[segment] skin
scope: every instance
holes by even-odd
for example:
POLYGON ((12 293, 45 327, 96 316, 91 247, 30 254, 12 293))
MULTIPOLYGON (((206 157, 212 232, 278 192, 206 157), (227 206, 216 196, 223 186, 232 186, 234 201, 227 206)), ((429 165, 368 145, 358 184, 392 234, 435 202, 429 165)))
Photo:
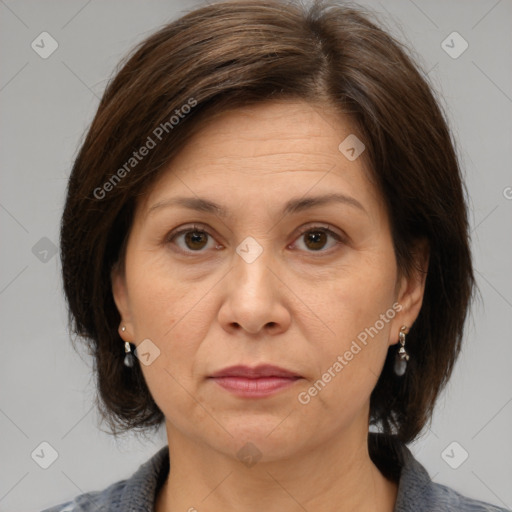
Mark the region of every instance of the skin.
MULTIPOLYGON (((400 326, 412 326, 421 308, 425 276, 418 272, 407 278, 398 273, 387 212, 379 192, 369 180, 362 156, 350 162, 337 148, 353 130, 348 119, 336 116, 327 108, 300 101, 276 101, 223 113, 212 119, 185 146, 148 193, 138 203, 127 247, 124 272, 115 267, 112 273, 112 288, 125 330, 120 337, 137 345, 149 338, 161 353, 150 365, 140 364, 150 391, 165 416, 171 464, 170 474, 157 497, 156 512, 194 510, 259 512, 319 510, 350 510, 393 511, 398 486, 384 477, 369 458, 367 444, 370 395, 382 370, 388 347, 398 341, 400 326), (269 362, 302 375, 292 386, 266 398, 239 398, 207 378, 215 371, 235 364, 256 365, 269 362), (298 394, 307 391, 350 347, 353 340, 399 302, 401 308, 306 406, 298 401, 298 394), (288 199, 336 192, 355 198, 364 209, 349 204, 331 203, 283 216, 280 209, 288 199), (174 205, 148 210, 158 202, 177 196, 197 196, 219 203, 229 211, 227 218, 174 205), (236 248, 249 235, 262 247, 262 252, 251 264, 238 255, 236 248), (256 447, 262 458, 249 467, 236 454, 248 441, 256 447), (171 232, 187 227, 194 235, 194 223, 209 234, 188 241, 182 233, 173 239, 171 232), (343 238, 339 242, 331 235, 322 236, 317 227, 328 226, 343 238), (317 242, 308 239, 308 229, 317 234, 317 242)), ((416 250, 419 267, 426 269, 428 256, 426 248, 416 250)))

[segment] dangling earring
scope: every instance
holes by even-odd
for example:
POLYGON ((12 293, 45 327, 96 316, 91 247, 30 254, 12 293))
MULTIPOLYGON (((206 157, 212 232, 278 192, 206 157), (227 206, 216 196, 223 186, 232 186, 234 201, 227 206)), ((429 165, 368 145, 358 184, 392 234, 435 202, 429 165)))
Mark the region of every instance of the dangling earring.
MULTIPOLYGON (((129 342, 125 341, 125 350, 124 365, 130 368, 133 367, 134 363, 134 357, 131 351, 131 347, 129 342)), ((126 327, 122 326, 121 330, 124 332, 126 331, 126 327)))
POLYGON ((130 343, 129 342, 125 342, 125 352, 126 354, 124 358, 124 365, 131 368, 134 364, 134 357, 131 351, 130 343))
POLYGON ((407 353, 405 349, 405 344, 407 328, 406 326, 402 326, 399 335, 399 339, 400 347, 395 357, 394 371, 397 376, 402 376, 405 372, 407 367, 407 363, 409 359, 409 355, 407 353))

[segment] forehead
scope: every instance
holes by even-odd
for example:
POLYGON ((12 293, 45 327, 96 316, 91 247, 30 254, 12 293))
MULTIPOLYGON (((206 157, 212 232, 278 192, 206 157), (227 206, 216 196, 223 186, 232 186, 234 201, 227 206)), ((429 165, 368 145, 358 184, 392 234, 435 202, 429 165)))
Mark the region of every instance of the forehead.
POLYGON ((310 103, 300 100, 287 100, 276 100, 216 113, 204 121, 193 137, 180 153, 179 158, 182 161, 191 156, 191 152, 197 157, 204 156, 205 150, 209 156, 240 158, 244 159, 248 157, 282 156, 288 153, 302 153, 305 158, 322 152, 325 158, 338 157, 338 143, 355 130, 348 119, 335 115, 330 106, 310 103))
POLYGON ((313 195, 336 192, 359 197, 364 201, 379 201, 378 195, 369 180, 366 159, 361 157, 351 161, 339 149, 340 143, 354 134, 355 128, 349 119, 336 114, 327 106, 313 104, 298 100, 269 102, 219 113, 207 119, 164 170, 150 190, 141 201, 140 207, 146 215, 151 206, 174 195, 200 196, 245 203, 271 203, 287 200, 284 196, 313 195))

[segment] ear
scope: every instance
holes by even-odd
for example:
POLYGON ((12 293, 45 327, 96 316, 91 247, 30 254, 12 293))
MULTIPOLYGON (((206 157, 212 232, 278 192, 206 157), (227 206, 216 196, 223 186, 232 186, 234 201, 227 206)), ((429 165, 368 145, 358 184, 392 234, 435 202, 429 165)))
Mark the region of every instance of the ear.
POLYGON ((427 239, 420 239, 415 244, 412 250, 413 258, 413 262, 412 267, 408 276, 402 275, 399 279, 397 286, 398 291, 396 301, 401 305, 401 309, 394 319, 390 334, 389 345, 397 344, 399 337, 399 333, 401 326, 405 325, 409 330, 418 316, 422 306, 429 263, 430 249, 427 239))
POLYGON ((119 334, 124 341, 134 342, 134 332, 128 295, 124 270, 118 262, 116 262, 111 269, 111 284, 113 297, 121 318, 121 323, 118 328, 119 334), (125 331, 120 330, 124 325, 125 331))

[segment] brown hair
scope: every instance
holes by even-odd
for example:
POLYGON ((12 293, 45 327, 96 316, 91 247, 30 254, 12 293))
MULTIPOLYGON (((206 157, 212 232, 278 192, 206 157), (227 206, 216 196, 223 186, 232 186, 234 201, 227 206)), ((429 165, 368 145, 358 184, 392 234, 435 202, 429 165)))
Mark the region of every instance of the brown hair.
POLYGON ((457 158, 445 117, 425 77, 419 72, 405 48, 361 9, 322 0, 308 7, 276 0, 227 1, 202 7, 163 27, 137 46, 107 86, 94 119, 73 165, 61 225, 61 255, 64 288, 69 307, 69 321, 75 334, 88 340, 95 364, 98 387, 97 405, 114 433, 131 429, 142 431, 159 426, 165 418, 151 396, 138 363, 131 369, 123 365, 124 346, 117 330, 121 319, 112 296, 110 273, 115 262, 123 263, 125 243, 132 223, 137 197, 142 196, 203 121, 216 113, 277 98, 299 98, 349 115, 363 140, 372 175, 386 201, 399 272, 409 273, 413 261, 412 248, 416 239, 427 238, 431 250, 422 309, 406 340, 410 359, 406 375, 398 378, 391 369, 396 348, 392 346, 370 401, 370 422, 408 442, 415 438, 431 416, 435 400, 450 375, 461 345, 463 329, 474 285, 464 190, 457 158), (156 144, 139 159, 133 155, 151 140, 156 144), (159 144, 157 133, 166 143, 159 144))

